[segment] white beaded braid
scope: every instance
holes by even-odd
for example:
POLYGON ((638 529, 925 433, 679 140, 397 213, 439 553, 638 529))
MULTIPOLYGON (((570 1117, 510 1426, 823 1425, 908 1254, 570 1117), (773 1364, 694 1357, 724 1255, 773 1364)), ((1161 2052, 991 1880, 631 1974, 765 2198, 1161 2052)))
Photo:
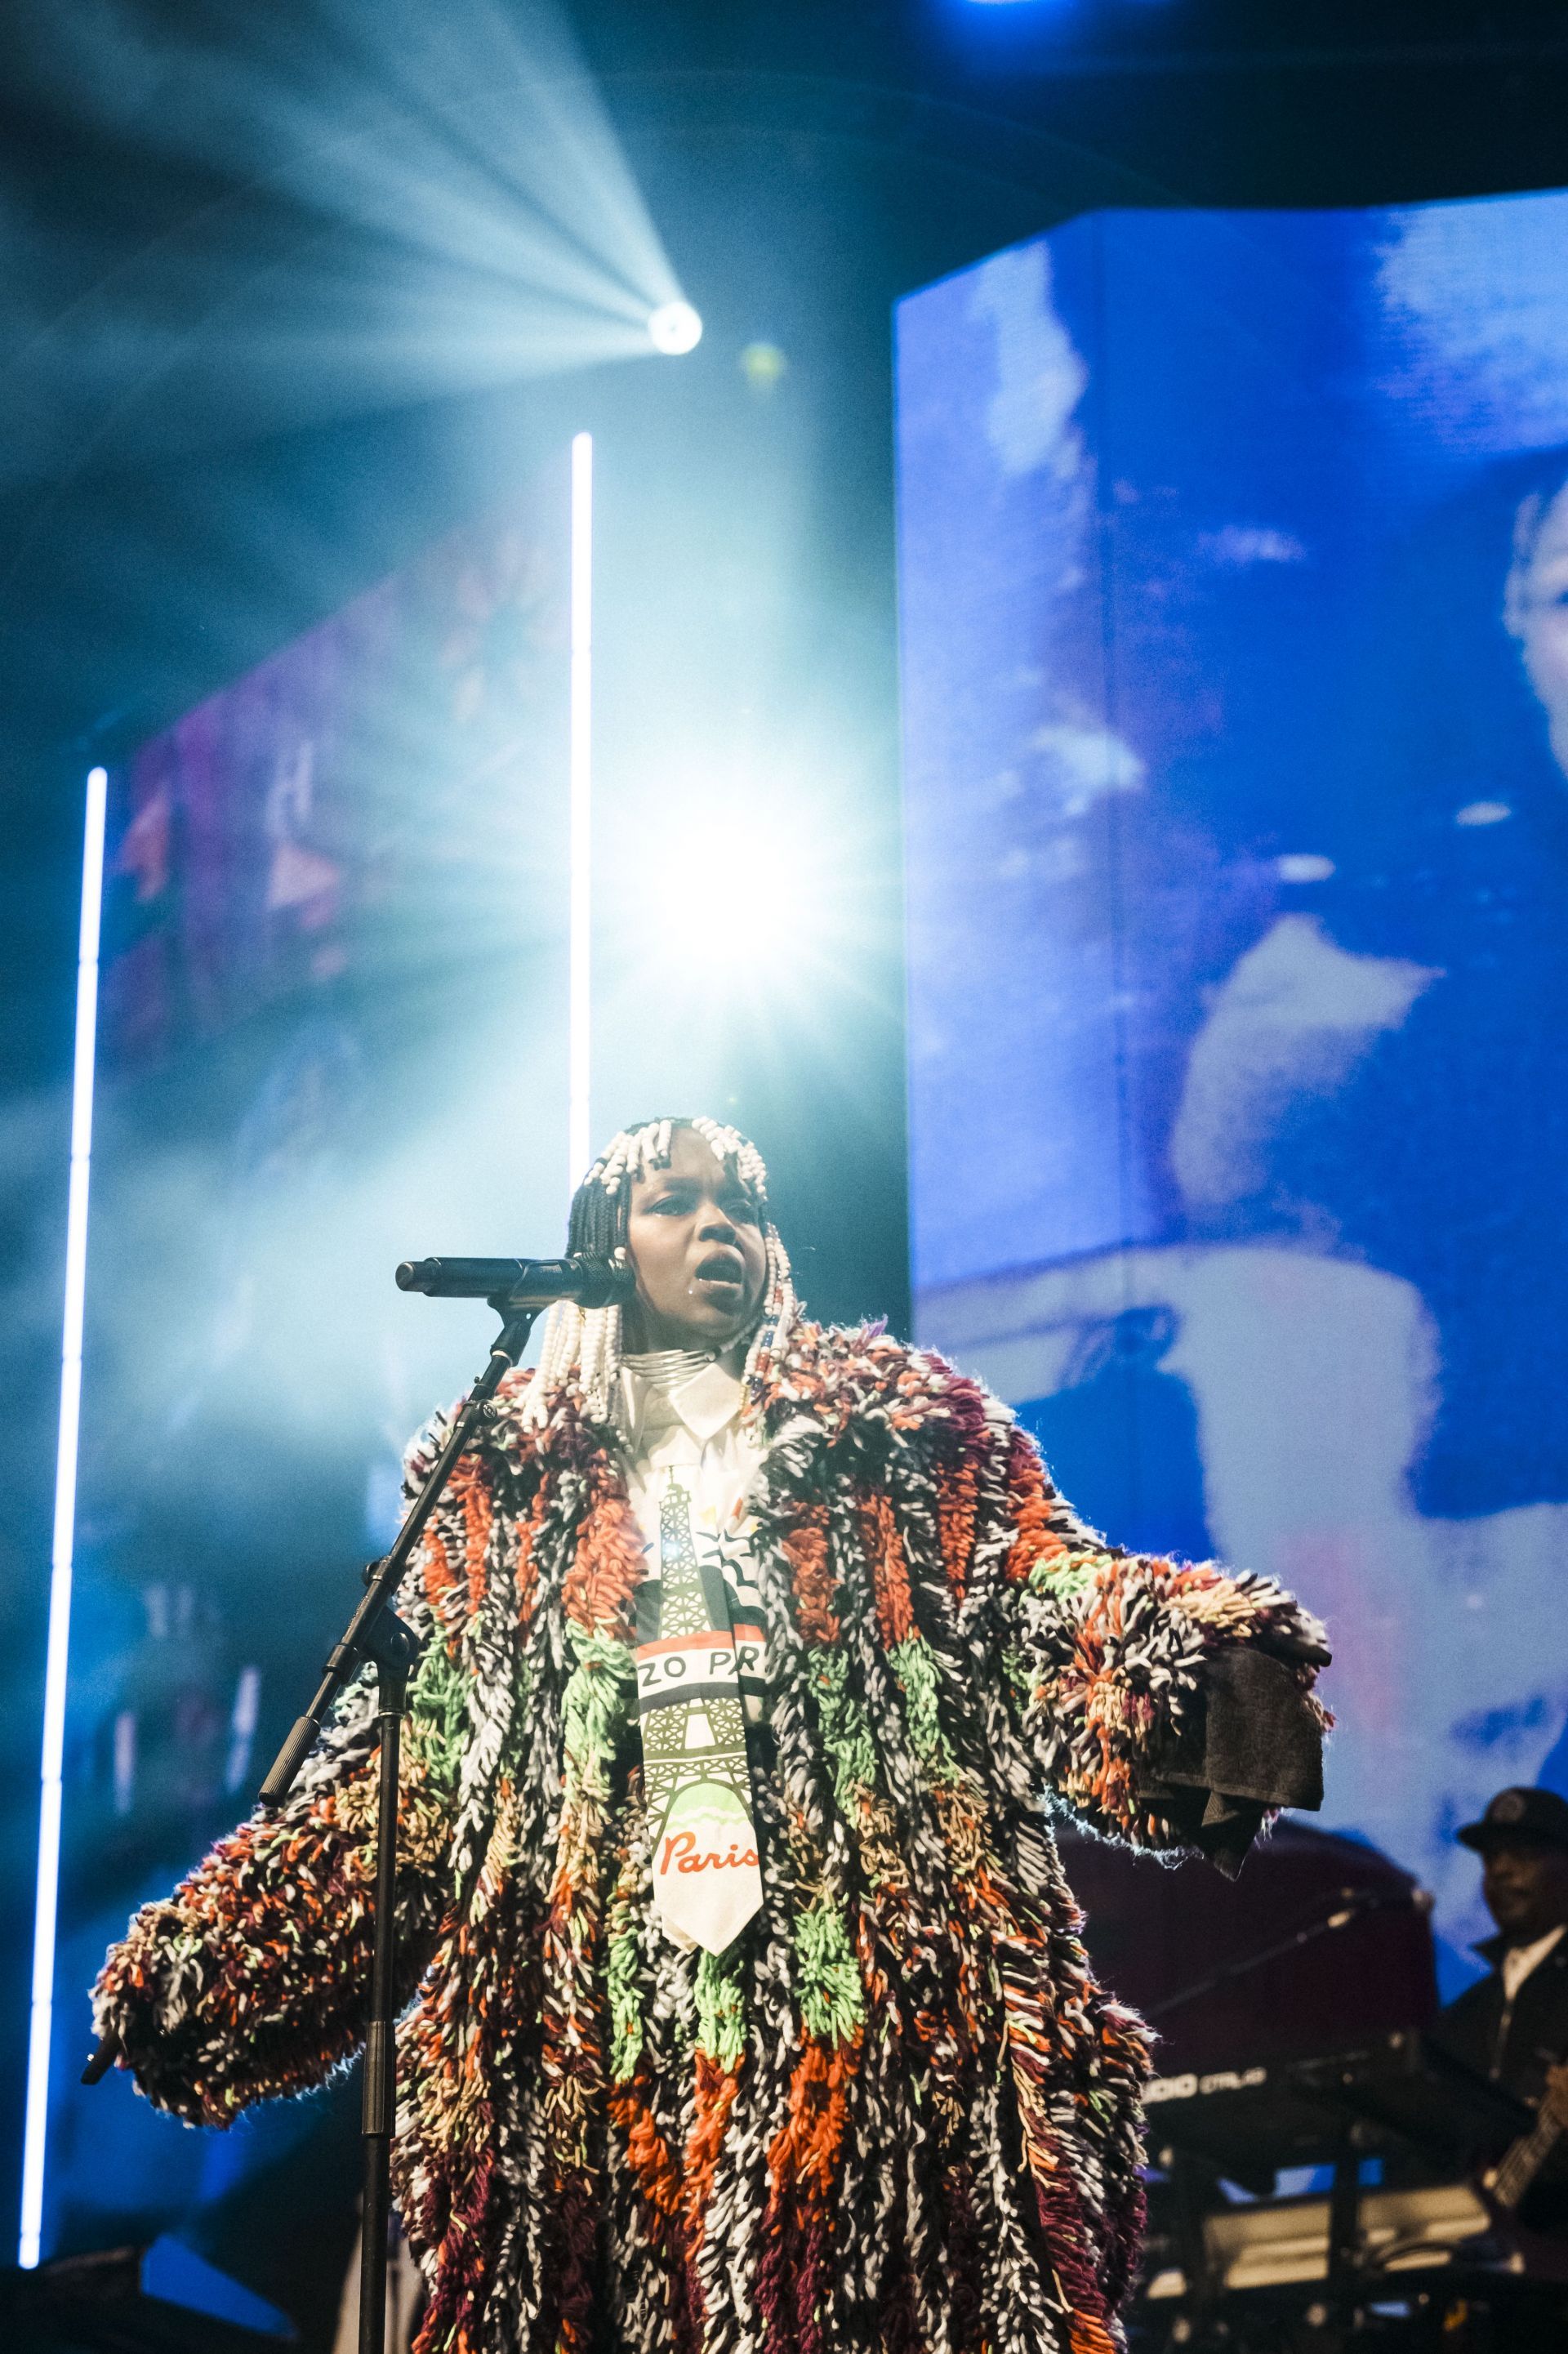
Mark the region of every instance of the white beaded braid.
MULTIPOLYGON (((751 1194, 761 1214, 766 1251, 765 1293, 747 1351, 743 1377, 747 1413, 754 1410, 762 1394, 768 1367, 786 1344, 798 1308, 784 1246, 767 1212, 767 1172, 758 1148, 733 1128, 705 1117, 655 1119, 620 1132, 595 1161, 573 1196, 567 1249, 626 1261, 628 1215, 632 1184, 671 1162, 673 1131, 686 1128, 702 1137, 721 1164, 751 1194)), ((564 1393, 576 1390, 591 1418, 616 1423, 620 1409, 621 1307, 585 1310, 574 1303, 559 1301, 546 1312, 540 1363, 524 1405, 524 1420, 538 1427, 546 1421, 564 1393)))

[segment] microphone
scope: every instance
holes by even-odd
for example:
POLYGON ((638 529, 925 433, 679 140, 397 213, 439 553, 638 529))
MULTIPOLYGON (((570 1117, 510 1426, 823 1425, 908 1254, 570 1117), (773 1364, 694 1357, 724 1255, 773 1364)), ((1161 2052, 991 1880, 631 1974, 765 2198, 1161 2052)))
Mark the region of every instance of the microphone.
POLYGON ((631 1267, 579 1254, 554 1259, 432 1257, 403 1262, 395 1270, 398 1288, 432 1297, 484 1299, 507 1310, 539 1310, 559 1300, 572 1300, 586 1308, 603 1308, 630 1299, 635 1291, 635 1276, 631 1267))

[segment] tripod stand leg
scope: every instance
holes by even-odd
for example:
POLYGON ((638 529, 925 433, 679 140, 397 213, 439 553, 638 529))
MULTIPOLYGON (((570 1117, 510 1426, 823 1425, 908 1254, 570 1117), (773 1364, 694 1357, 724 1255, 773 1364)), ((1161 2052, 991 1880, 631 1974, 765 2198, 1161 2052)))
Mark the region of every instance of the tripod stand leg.
POLYGON ((1339 2347, 1354 2331, 1361 2259, 1361 2144, 1356 2126, 1351 2126, 1336 2154, 1330 2201, 1327 2293, 1330 2347, 1339 2347))

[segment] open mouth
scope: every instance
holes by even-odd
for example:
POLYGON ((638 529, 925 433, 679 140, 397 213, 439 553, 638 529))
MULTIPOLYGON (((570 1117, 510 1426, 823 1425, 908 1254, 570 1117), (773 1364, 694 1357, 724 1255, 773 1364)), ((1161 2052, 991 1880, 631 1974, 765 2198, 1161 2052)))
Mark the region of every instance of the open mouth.
POLYGON ((696 1269, 696 1281, 717 1288, 742 1289, 744 1283, 744 1263, 737 1253, 719 1249, 706 1256, 696 1269))

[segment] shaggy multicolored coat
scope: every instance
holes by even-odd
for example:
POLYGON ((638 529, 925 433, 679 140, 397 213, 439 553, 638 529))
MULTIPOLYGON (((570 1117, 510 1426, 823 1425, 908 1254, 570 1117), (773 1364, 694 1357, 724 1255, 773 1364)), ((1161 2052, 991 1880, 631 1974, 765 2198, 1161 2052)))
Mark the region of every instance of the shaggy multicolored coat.
MULTIPOLYGON (((873 1333, 799 1326, 751 1405, 768 1450, 755 1485, 757 1578, 768 1617, 771 1730, 754 1763, 766 1905, 724 1959, 677 1951, 652 1913, 633 1703, 633 1593, 646 1564, 612 1437, 566 1393, 540 1430, 523 1426, 516 1377, 435 1517, 401 1606, 426 1645, 411 1699, 400 1909, 413 2006, 401 2025, 397 2197, 431 2292, 418 2345, 428 2354, 576 2354, 593 2346, 678 2354, 1111 2354, 1139 2236, 1142 2031, 1091 1978, 1042 1801, 1143 1847, 1171 1846, 1176 1833, 1151 1797, 1160 1755, 1196 1706, 1207 1658, 1227 1646, 1258 1645, 1309 1687, 1320 1629, 1271 1583, 1120 1553, 1075 1519, 1005 1408, 941 1362, 873 1333)), ((96 2005, 152 2100, 195 2122, 226 2125, 247 2103, 313 2085, 356 2049, 366 1997, 376 1759, 372 1700, 353 1694, 286 1808, 225 1839, 167 1902, 144 1908, 105 1965, 96 2005)))

